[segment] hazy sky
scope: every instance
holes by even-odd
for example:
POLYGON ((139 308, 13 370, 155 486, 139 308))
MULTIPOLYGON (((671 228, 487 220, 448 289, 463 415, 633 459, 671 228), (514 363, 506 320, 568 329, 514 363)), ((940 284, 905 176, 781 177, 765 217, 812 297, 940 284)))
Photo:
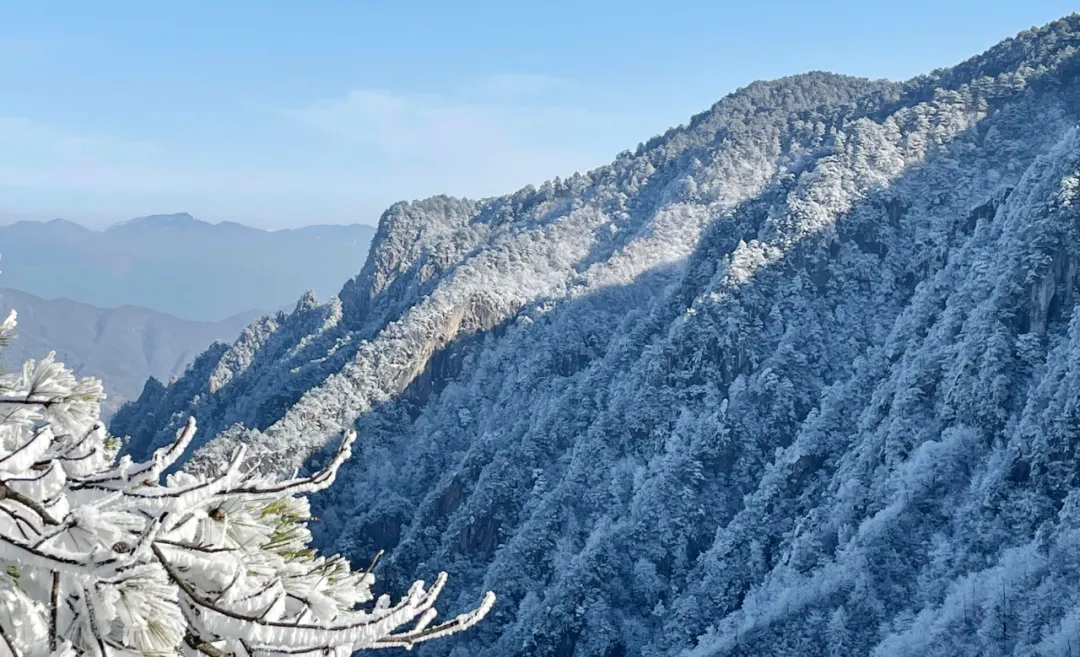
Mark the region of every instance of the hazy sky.
POLYGON ((480 198, 594 167, 709 106, 727 93, 752 81, 816 69, 897 80, 958 62, 1024 29, 1064 16, 1076 8, 1075 0, 725 1, 678 2, 353 0, 96 2, 4 2, 0 15, 0 220, 63 217, 95 226, 138 215, 186 211, 208 221, 232 220, 269 228, 317 223, 374 222, 390 202, 442 193, 480 198))

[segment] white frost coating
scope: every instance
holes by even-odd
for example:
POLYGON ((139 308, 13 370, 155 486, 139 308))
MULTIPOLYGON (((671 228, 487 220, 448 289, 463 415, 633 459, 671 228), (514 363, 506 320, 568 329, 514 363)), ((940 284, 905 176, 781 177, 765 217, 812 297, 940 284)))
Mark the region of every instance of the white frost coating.
MULTIPOLYGON (((218 472, 202 477, 182 472, 161 479, 163 470, 178 460, 197 430, 193 418, 178 432, 176 442, 155 452, 145 464, 116 458, 119 444, 99 422, 102 387, 95 379, 78 380, 50 355, 39 363, 28 363, 19 373, 0 376, 0 589, 0 655, 68 657, 79 655, 266 655, 303 654, 347 655, 364 648, 404 647, 466 629, 484 617, 495 599, 489 593, 476 610, 433 626, 435 602, 447 579, 441 572, 429 589, 417 581, 401 602, 357 609, 372 600, 373 575, 353 570, 341 556, 320 557, 309 547, 309 506, 305 495, 331 486, 339 467, 349 458, 355 433, 347 432, 337 455, 325 469, 309 477, 277 482, 246 467, 243 445, 218 472)), ((15 329, 14 312, 0 326, 0 343, 15 329)))

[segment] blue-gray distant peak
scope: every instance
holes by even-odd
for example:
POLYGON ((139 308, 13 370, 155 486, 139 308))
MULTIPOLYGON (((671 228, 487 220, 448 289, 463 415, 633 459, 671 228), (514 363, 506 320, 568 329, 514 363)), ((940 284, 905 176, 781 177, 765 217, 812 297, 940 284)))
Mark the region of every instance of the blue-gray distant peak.
POLYGON ((86 231, 88 229, 81 225, 62 218, 55 218, 45 223, 45 225, 53 228, 66 230, 79 231, 86 231))
MULTIPOLYGON (((81 225, 62 218, 56 218, 45 222, 26 220, 19 221, 0 227, 0 230, 5 230, 22 234, 53 235, 74 234, 81 234, 93 231, 81 225)), ((4 245, 0 244, 0 250, 4 245)))
POLYGON ((101 307, 140 306, 194 320, 219 320, 254 307, 271 308, 292 307, 300 295, 312 288, 324 299, 337 294, 343 281, 357 274, 363 266, 374 228, 366 225, 316 226, 274 232, 229 221, 212 224, 183 212, 139 217, 113 225, 102 231, 92 231, 65 220, 45 222, 21 222, 0 228, 0 284, 20 289, 46 299, 67 298, 101 307))
POLYGON ((168 214, 158 214, 138 217, 111 225, 106 230, 114 230, 132 228, 149 228, 211 226, 212 224, 195 218, 190 213, 183 212, 168 214))

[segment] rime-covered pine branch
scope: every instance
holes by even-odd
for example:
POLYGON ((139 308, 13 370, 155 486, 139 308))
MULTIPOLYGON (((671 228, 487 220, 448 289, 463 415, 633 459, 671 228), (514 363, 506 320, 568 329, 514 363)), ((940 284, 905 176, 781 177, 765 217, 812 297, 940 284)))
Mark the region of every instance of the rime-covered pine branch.
MULTIPOLYGON (((469 628, 486 614, 495 598, 490 593, 475 610, 433 627, 434 605, 447 577, 441 572, 430 588, 418 581, 396 605, 384 596, 374 601, 371 571, 355 571, 339 556, 321 557, 310 546, 308 494, 331 486, 341 465, 350 457, 355 434, 347 431, 335 458, 313 475, 278 482, 247 467, 242 445, 216 475, 162 474, 181 459, 197 429, 191 418, 172 442, 141 463, 118 457, 119 442, 108 435, 99 419, 101 384, 91 379, 78 380, 50 355, 41 361, 28 363, 21 372, 0 376, 0 595, 0 652, 23 657, 72 657, 76 655, 164 654, 209 656, 348 655, 359 649, 411 645, 469 628)), ((0 325, 0 338, 6 338, 15 327, 14 314, 0 325)))

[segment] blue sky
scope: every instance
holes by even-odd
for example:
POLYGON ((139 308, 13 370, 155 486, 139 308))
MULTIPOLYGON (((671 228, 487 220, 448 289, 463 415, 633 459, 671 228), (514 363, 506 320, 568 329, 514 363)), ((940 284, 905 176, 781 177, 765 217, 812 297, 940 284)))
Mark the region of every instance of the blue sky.
POLYGON ((209 221, 233 220, 270 229, 316 223, 376 222, 382 210, 393 201, 442 193, 476 197, 496 195, 600 165, 754 80, 819 69, 877 78, 901 79, 956 63, 1022 30, 1074 12, 1076 3, 1062 0, 977 0, 688 2, 347 0, 96 2, 4 2, 0 9, 0 221, 63 217, 96 227, 144 214, 186 211, 209 221))

